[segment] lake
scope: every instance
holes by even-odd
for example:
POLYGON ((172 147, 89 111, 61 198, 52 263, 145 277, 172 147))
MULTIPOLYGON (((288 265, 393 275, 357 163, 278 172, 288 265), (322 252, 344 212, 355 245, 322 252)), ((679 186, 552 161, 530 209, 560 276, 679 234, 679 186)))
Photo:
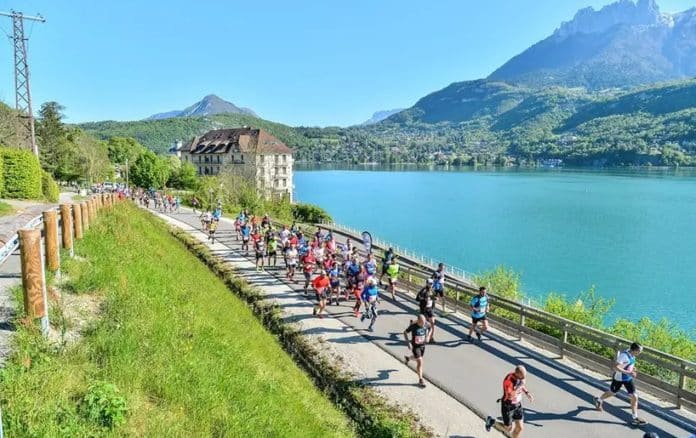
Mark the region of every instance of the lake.
POLYGON ((645 315, 655 319, 666 317, 688 330, 695 330, 696 285, 696 171, 640 170, 623 171, 490 169, 428 170, 413 168, 390 170, 376 168, 343 170, 327 169, 312 170, 299 168, 295 173, 295 200, 320 205, 330 213, 336 222, 371 233, 387 241, 474 273, 504 265, 521 273, 525 293, 540 301, 550 291, 561 292, 571 297, 594 286, 600 295, 617 299, 610 317, 637 319, 645 315))

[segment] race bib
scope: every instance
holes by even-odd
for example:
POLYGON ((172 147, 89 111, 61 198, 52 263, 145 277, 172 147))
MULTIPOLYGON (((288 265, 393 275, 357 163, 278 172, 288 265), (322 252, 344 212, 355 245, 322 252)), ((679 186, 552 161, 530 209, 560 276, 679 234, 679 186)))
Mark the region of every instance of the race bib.
POLYGON ((414 336, 414 343, 417 344, 424 344, 425 342, 425 336, 421 335, 418 335, 414 336))
POLYGON ((433 306, 433 302, 432 299, 428 299, 426 302, 426 308, 431 308, 433 306))

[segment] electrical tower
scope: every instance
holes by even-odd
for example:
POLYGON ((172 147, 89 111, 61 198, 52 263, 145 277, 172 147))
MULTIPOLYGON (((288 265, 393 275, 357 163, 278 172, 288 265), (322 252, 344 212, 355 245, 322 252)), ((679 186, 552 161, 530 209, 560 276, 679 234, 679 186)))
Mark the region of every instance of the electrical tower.
MULTIPOLYGON (((24 35, 24 20, 38 21, 43 23, 45 20, 41 15, 35 16, 26 16, 22 13, 13 10, 9 13, 0 12, 0 16, 11 17, 13 22, 13 35, 12 37, 14 49, 14 61, 16 104, 16 108, 19 113, 20 126, 25 129, 29 136, 30 143, 33 153, 38 157, 38 148, 36 143, 34 121, 30 88, 30 79, 26 43, 27 39, 24 35)), ((17 130, 19 136, 20 129, 17 130)))

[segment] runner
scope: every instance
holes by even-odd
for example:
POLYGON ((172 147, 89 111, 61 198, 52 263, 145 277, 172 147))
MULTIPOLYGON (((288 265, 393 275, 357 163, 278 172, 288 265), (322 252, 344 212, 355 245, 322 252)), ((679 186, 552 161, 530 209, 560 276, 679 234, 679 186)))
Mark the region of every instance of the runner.
POLYGON ((208 226, 208 231, 209 235, 208 236, 208 240, 211 240, 211 243, 215 244, 215 233, 217 228, 218 222, 216 221, 212 221, 208 226))
POLYGON ((315 290, 318 303, 318 306, 313 308, 313 315, 319 316, 319 318, 323 318, 324 316, 322 313, 326 306, 326 296, 330 281, 325 272, 326 271, 320 270, 319 275, 312 280, 312 285, 315 290))
POLYGON ((279 243, 274 233, 271 233, 270 237, 267 243, 268 247, 267 252, 268 250, 268 264, 269 268, 271 265, 271 258, 273 261, 273 266, 276 267, 277 265, 277 250, 279 243))
POLYGON ((372 277, 376 275, 377 271, 377 262, 375 261, 373 253, 369 253, 366 260, 364 264, 365 271, 368 277, 372 277))
MULTIPOLYGON (((503 422, 512 438, 520 438, 524 427, 524 411, 521 403, 523 392, 531 403, 534 400, 533 395, 525 388, 526 368, 522 365, 517 365, 513 372, 506 375, 503 381, 503 396, 499 400, 501 403, 501 413, 503 422)), ((494 421, 490 416, 486 423, 486 428, 490 429, 494 421)))
POLYGON ((212 221, 212 217, 211 212, 207 211, 200 216, 201 220, 202 228, 204 232, 207 232, 208 230, 209 225, 212 221))
POLYGON ((392 300, 396 301, 397 299, 395 294, 396 292, 396 285, 400 266, 395 258, 391 258, 389 262, 386 270, 388 277, 388 289, 391 294, 392 300))
POLYGON ((192 208, 194 214, 196 213, 196 209, 199 208, 200 204, 200 203, 196 196, 193 196, 191 200, 192 208))
POLYGON ((247 223, 243 223, 241 227, 241 231, 242 241, 241 249, 246 251, 246 254, 248 257, 249 253, 249 243, 251 232, 251 228, 249 224, 247 223))
POLYGON ((482 286, 479 289, 479 294, 473 297, 470 302, 472 322, 469 329, 468 338, 469 343, 473 341, 472 334, 475 330, 479 343, 481 341, 482 333, 488 329, 487 313, 490 308, 489 303, 489 299, 486 288, 482 286), (482 323, 480 330, 476 330, 478 322, 482 323))
POLYGON ((286 252, 287 268, 287 278, 295 283, 294 277, 297 264, 298 256, 298 252, 295 245, 291 245, 288 241, 289 248, 286 252))
POLYGON ((303 271, 305 279, 304 288, 304 295, 307 295, 311 277, 315 269, 316 265, 316 261, 311 251, 307 251, 304 255, 302 259, 303 267, 303 271))
POLYGON ((420 314, 424 315, 431 327, 430 343, 435 343, 434 333, 435 331, 435 320, 433 312, 434 297, 432 287, 433 283, 433 279, 427 279, 426 284, 418 293, 416 297, 419 304, 420 314))
POLYGON ((239 241, 241 237, 241 229, 243 222, 243 220, 239 217, 237 217, 234 222, 236 240, 239 241))
POLYGON ((432 334, 431 328, 424 315, 419 315, 415 323, 413 320, 403 333, 405 339, 413 355, 412 356, 408 355, 404 356, 405 362, 408 366, 409 360, 416 360, 416 368, 419 380, 419 384, 422 388, 426 386, 423 377, 423 367, 424 355, 426 343, 430 342, 432 334), (411 336, 411 341, 408 337, 409 333, 411 336))
POLYGON ((636 357, 642 352, 643 348, 638 342, 633 342, 629 349, 619 352, 613 367, 614 372, 612 382, 609 390, 605 392, 599 397, 594 399, 594 403, 597 410, 603 411, 603 401, 617 394, 623 385, 630 397, 630 403, 632 414, 631 424, 636 425, 645 425, 647 422, 638 416, 638 397, 635 387, 634 378, 638 375, 635 369, 636 357))
POLYGON ((394 255, 394 253, 393 248, 390 247, 384 254, 383 260, 382 263, 382 270, 379 279, 379 283, 381 287, 383 285, 382 280, 386 272, 389 265, 389 263, 392 259, 394 255))
POLYGON ((443 314, 445 311, 445 298, 444 300, 445 292, 445 277, 444 264, 439 262, 437 270, 432 273, 431 277, 434 281, 433 288, 437 297, 441 302, 443 314))
POLYGON ((371 320, 367 330, 372 331, 378 315, 377 308, 379 293, 377 286, 377 281, 373 278, 369 278, 367 281, 367 285, 363 290, 361 294, 361 298, 365 306, 365 311, 361 317, 361 323, 366 318, 371 320))
POLYGON ((266 245, 264 239, 258 237, 254 243, 256 263, 256 267, 257 271, 263 270, 264 266, 264 258, 266 254, 266 245))
POLYGON ((338 263, 332 259, 332 265, 328 271, 330 281, 331 295, 329 298, 330 303, 333 299, 335 305, 339 305, 340 281, 340 271, 338 263))
POLYGON ((356 300, 355 304, 353 308, 354 316, 358 317, 362 303, 362 294, 364 286, 363 281, 357 281, 355 285, 354 285, 352 289, 356 300))

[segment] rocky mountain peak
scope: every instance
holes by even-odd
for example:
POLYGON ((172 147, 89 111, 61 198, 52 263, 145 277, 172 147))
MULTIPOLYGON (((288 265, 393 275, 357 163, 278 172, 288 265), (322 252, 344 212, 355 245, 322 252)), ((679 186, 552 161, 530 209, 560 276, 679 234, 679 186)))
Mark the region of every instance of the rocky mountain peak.
POLYGON ((652 25, 669 22, 669 15, 661 13, 655 0, 620 0, 597 10, 591 7, 579 10, 571 21, 565 22, 555 31, 554 35, 561 38, 580 33, 590 34, 604 31, 617 25, 652 25))

